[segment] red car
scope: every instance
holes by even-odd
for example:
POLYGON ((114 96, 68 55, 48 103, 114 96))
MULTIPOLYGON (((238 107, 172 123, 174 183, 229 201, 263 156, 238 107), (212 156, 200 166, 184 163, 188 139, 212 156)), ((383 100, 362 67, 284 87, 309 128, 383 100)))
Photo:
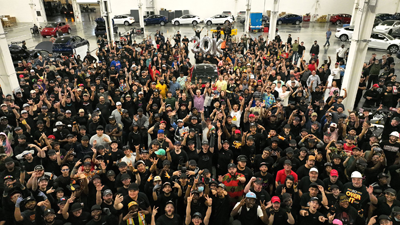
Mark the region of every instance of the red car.
POLYGON ((330 22, 333 24, 339 25, 342 24, 349 24, 351 20, 351 17, 353 17, 349 14, 336 14, 338 15, 334 15, 330 18, 330 22))
POLYGON ((54 22, 56 23, 51 23, 45 26, 41 31, 41 35, 44 37, 48 36, 52 36, 57 37, 57 31, 60 29, 63 33, 67 33, 69 34, 71 33, 71 29, 69 25, 64 22, 54 22))

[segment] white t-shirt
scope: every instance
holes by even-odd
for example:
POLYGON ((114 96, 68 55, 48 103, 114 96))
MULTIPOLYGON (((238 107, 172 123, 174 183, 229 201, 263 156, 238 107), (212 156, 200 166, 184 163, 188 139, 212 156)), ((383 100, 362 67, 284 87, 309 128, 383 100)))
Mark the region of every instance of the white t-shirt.
POLYGON ((285 90, 287 91, 285 93, 281 92, 283 91, 279 92, 279 97, 282 101, 283 100, 282 104, 284 107, 288 106, 288 100, 290 96, 290 91, 285 90))
POLYGON ((239 110, 236 112, 233 110, 231 110, 230 114, 232 117, 232 123, 236 125, 239 129, 240 126, 240 123, 242 112, 243 111, 239 110))
POLYGON ((131 153, 131 157, 127 158, 129 157, 124 156, 120 161, 120 162, 124 162, 128 164, 129 164, 129 161, 133 167, 134 166, 135 166, 136 153, 131 153))
MULTIPOLYGON (((262 217, 263 215, 263 214, 262 210, 260 206, 257 206, 257 215, 258 217, 262 217)), ((240 215, 243 207, 240 207, 238 211, 239 216, 240 215)), ((235 208, 241 203, 239 202, 233 207, 235 208)), ((250 209, 246 207, 246 210, 249 211, 250 209)))

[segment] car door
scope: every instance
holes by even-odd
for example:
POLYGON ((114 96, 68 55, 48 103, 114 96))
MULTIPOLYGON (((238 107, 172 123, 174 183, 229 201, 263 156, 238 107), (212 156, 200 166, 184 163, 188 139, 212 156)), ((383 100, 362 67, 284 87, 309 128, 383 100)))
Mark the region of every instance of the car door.
POLYGON ((214 16, 214 17, 212 22, 216 24, 220 23, 221 19, 221 15, 218 15, 214 16))
POLYGON ((384 36, 380 34, 372 34, 371 37, 371 41, 369 47, 381 49, 385 49, 387 44, 386 41, 386 40, 385 36, 384 36))
POLYGON ((60 22, 59 25, 63 33, 67 33, 68 31, 68 27, 67 27, 65 22, 60 22))
POLYGON ((183 24, 188 24, 189 22, 188 21, 190 17, 189 15, 183 15, 180 19, 180 23, 183 24))

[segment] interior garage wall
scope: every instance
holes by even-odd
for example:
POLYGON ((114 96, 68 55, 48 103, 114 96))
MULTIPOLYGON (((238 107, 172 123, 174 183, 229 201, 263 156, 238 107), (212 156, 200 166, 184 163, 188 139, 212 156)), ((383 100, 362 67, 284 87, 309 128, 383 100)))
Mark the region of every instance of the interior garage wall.
MULTIPOLYGON (((31 1, 29 0, 0 0, 0 15, 8 15, 16 17, 17 21, 17 23, 20 22, 33 22, 33 18, 30 5, 31 1)), ((41 16, 37 18, 37 22, 41 23, 46 21, 45 20, 45 16, 46 16, 43 6, 40 1, 44 1, 42 0, 32 0, 33 4, 35 4, 35 10, 41 12, 41 16)))
MULTIPOLYGON (((203 18, 209 17, 221 13, 224 11, 231 11, 235 16, 238 11, 244 11, 246 8, 246 0, 203 0, 199 1, 189 0, 154 0, 155 3, 156 15, 162 7, 168 10, 186 10, 203 18)), ((342 13, 346 13, 351 14, 354 4, 354 0, 280 0, 279 12, 282 12, 299 14, 303 15, 307 13, 322 15, 342 13)), ((138 9, 138 0, 111 0, 112 15, 123 14, 129 14, 131 9, 138 9)), ((377 0, 382 1, 386 3, 379 8, 379 12, 394 13, 400 11, 399 4, 400 0, 377 0)), ((252 12, 263 12, 264 8, 264 0, 252 0, 252 12)), ((273 0, 265 0, 265 11, 272 9, 273 0)), ((142 0, 146 12, 146 0, 142 0)))

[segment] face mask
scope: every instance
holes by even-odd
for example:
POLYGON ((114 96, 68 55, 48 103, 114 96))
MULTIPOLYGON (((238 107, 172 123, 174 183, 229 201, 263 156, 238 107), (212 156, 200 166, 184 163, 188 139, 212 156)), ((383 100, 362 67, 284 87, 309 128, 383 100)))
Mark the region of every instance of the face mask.
POLYGON ((400 219, 397 219, 397 217, 394 217, 394 218, 396 222, 400 222, 400 219))
POLYGON ((203 186, 199 186, 198 189, 199 192, 203 192, 204 191, 204 187, 203 186))

